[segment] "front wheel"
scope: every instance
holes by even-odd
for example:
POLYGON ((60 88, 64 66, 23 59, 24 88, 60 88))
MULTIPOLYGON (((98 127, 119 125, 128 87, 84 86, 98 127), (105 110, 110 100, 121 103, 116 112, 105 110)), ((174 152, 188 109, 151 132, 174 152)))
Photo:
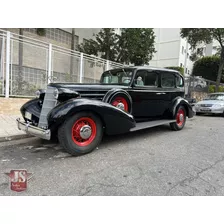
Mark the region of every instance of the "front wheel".
POLYGON ((176 118, 176 122, 172 123, 170 123, 170 126, 172 130, 178 131, 184 128, 186 120, 186 111, 184 107, 182 106, 180 106, 177 110, 175 117, 176 118))
POLYGON ((102 123, 99 117, 92 113, 88 112, 80 112, 69 118, 59 127, 58 132, 58 138, 60 143, 65 150, 67 152, 71 154, 72 155, 76 155, 76 156, 85 154, 90 152, 94 150, 100 143, 102 139, 103 133, 103 128, 102 123))

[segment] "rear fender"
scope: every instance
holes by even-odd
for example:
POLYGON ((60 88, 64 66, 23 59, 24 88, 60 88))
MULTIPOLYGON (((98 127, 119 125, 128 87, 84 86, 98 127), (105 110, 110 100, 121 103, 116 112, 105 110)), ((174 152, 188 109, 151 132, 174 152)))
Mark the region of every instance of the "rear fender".
POLYGON ((192 118, 194 115, 192 107, 187 100, 181 97, 178 97, 174 99, 172 103, 171 114, 172 112, 172 118, 176 119, 175 118, 175 115, 178 107, 180 106, 184 106, 185 109, 187 114, 185 115, 189 118, 192 118))
POLYGON ((105 131, 108 135, 117 134, 128 132, 131 128, 135 127, 135 121, 132 115, 129 114, 107 103, 97 100, 93 100, 81 98, 72 99, 62 103, 53 108, 48 115, 48 127, 51 129, 55 129, 60 125, 67 119, 77 113, 83 111, 93 112, 100 117, 105 127, 105 131))

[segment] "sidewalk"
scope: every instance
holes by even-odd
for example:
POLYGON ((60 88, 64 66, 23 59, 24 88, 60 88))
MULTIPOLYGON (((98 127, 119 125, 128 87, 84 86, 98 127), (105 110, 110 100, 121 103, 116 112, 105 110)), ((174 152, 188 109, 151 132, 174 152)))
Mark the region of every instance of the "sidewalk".
POLYGON ((0 138, 6 138, 6 139, 13 136, 25 135, 25 132, 18 130, 16 122, 16 118, 21 117, 20 111, 20 107, 26 102, 30 99, 11 98, 8 99, 4 98, 0 98, 0 138))

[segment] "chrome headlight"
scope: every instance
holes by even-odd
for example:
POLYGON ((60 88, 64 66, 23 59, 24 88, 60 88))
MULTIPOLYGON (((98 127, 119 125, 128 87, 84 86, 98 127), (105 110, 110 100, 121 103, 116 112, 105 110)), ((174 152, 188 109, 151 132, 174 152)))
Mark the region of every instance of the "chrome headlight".
POLYGON ((200 104, 195 104, 195 107, 200 107, 200 104))
POLYGON ((40 96, 40 90, 37 90, 35 93, 36 98, 39 98, 40 96))
POLYGON ((54 94, 55 99, 58 99, 59 92, 58 89, 55 89, 53 94, 54 94))

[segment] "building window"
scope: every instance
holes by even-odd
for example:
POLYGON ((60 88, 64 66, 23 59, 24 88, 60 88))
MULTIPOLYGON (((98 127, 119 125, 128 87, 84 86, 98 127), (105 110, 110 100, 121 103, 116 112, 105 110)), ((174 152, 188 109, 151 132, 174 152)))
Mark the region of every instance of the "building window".
POLYGON ((184 54, 184 47, 182 45, 182 54, 184 54))
POLYGON ((186 67, 185 72, 186 74, 188 70, 188 69, 186 67))
POLYGON ((190 74, 190 70, 188 70, 188 74, 190 74))
MULTIPOLYGON (((69 45, 71 45, 72 34, 63 30, 56 28, 45 28, 46 32, 46 35, 45 36, 50 39, 63 43, 69 45)), ((23 30, 31 33, 36 33, 36 28, 26 28, 23 30)))
POLYGON ((187 53, 187 58, 189 58, 189 53, 187 53))
POLYGON ((183 66, 181 62, 180 65, 181 68, 183 66))

